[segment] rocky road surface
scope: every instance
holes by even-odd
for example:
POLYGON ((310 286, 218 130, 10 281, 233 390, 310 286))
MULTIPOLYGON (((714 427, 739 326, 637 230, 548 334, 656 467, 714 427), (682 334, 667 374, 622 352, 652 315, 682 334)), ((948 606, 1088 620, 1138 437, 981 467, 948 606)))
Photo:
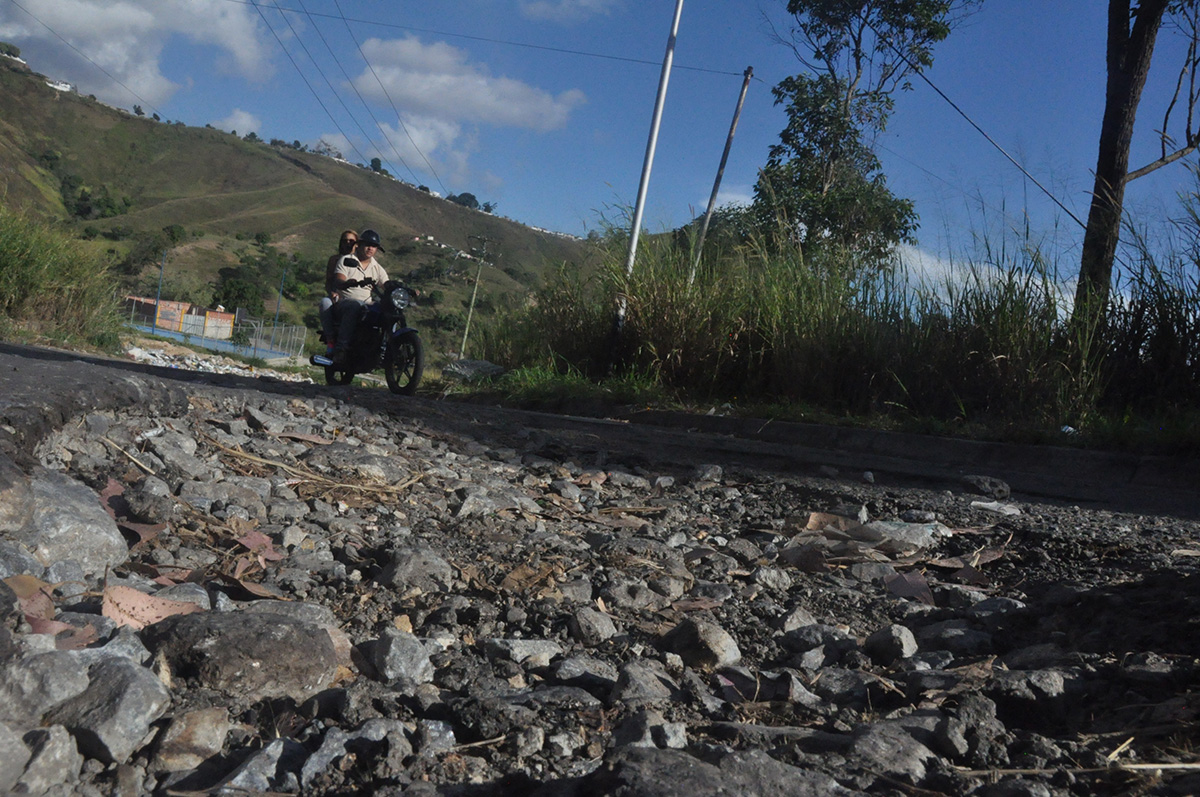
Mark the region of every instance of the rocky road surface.
POLYGON ((1104 457, 855 435, 822 449, 819 431, 759 425, 747 436, 655 427, 394 397, 382 390, 287 383, 276 376, 204 373, 0 345, 0 793, 68 795, 325 794, 483 795, 1180 795, 1200 793, 1197 682, 1200 532, 1193 503, 1195 462, 1104 457))

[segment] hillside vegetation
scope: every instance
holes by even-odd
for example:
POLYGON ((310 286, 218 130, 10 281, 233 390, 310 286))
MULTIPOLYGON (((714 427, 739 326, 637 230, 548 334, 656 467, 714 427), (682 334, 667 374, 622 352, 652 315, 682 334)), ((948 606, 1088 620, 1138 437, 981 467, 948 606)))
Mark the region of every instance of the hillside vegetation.
POLYGON ((477 312, 485 316, 497 305, 520 300, 550 269, 587 267, 588 246, 579 239, 537 230, 504 218, 464 207, 368 169, 279 141, 268 143, 216 130, 137 116, 55 87, 20 61, 0 57, 0 194, 9 208, 47 218, 112 262, 124 290, 154 294, 165 252, 163 296, 207 305, 231 294, 224 289, 234 281, 256 285, 259 306, 274 310, 280 282, 284 283, 282 317, 292 323, 308 323, 323 280, 324 264, 343 228, 376 228, 389 251, 380 260, 393 276, 410 277, 433 300, 412 318, 434 341, 434 350, 457 349, 478 264, 461 256, 486 237, 490 266, 483 269, 477 312))

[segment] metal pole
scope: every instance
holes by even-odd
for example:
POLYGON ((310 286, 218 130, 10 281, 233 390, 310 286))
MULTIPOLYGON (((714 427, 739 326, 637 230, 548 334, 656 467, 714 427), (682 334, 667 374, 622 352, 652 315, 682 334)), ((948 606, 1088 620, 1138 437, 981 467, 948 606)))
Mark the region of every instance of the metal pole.
POLYGON ((744 79, 736 106, 735 111, 708 205, 695 246, 695 255, 689 277, 689 286, 693 285, 700 261, 704 242, 714 209, 723 175, 750 81, 753 75, 753 67, 747 67, 744 74, 744 79))
MULTIPOLYGON (((677 0, 671 31, 667 43, 644 161, 631 229, 629 245, 625 267, 626 278, 630 276, 633 271, 648 187, 666 95, 683 4, 683 0, 677 0)), ((626 297, 622 294, 618 299, 617 315, 614 330, 618 336, 624 324, 626 310, 626 297)))
POLYGON ((157 333, 157 320, 159 316, 163 277, 165 266, 165 260, 166 252, 164 249, 160 263, 160 277, 156 297, 154 318, 152 328, 152 333, 157 333))
POLYGON ((474 287, 469 307, 468 317, 466 323, 463 337, 458 358, 460 361, 465 355, 465 348, 470 328, 479 284, 482 270, 484 264, 481 258, 478 269, 474 287))
POLYGON ((272 333, 269 348, 274 351, 275 336, 279 317, 282 298, 282 292, 286 276, 287 270, 285 266, 281 279, 277 301, 277 307, 273 323, 272 333))
POLYGON ((481 240, 480 257, 480 262, 469 306, 469 310, 459 354, 458 359, 462 360, 465 355, 465 348, 467 341, 473 315, 473 310, 475 305, 482 269, 486 261, 487 253, 487 245, 492 239, 482 236, 469 235, 468 239, 481 240))

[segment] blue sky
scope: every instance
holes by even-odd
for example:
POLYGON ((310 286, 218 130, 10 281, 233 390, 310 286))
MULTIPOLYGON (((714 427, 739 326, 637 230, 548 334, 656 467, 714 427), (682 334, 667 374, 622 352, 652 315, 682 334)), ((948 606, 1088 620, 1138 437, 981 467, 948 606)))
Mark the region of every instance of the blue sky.
MULTIPOLYGON (((35 69, 126 109, 137 103, 167 119, 313 144, 324 138, 358 163, 379 155, 396 176, 443 193, 468 191, 497 205, 498 213, 532 225, 583 235, 634 202, 674 0, 455 0, 436 3, 401 0, 135 0, 0 0, 0 40, 16 43, 35 69)), ((938 48, 929 78, 1082 219, 1086 216, 1103 97, 1105 4, 1092 0, 989 0, 938 48)), ((791 52, 770 40, 768 20, 785 21, 782 1, 686 0, 644 223, 650 230, 672 229, 701 212, 706 205, 746 66, 756 70, 724 178, 721 201, 745 201, 785 118, 771 100, 770 87, 799 68, 791 52)), ((1034 237, 1066 265, 1077 260, 1081 230, 929 87, 918 81, 902 96, 878 149, 894 192, 914 199, 921 218, 920 248, 933 258, 960 257, 975 238, 997 239, 1029 221, 1034 237)), ((1137 128, 1134 165, 1156 158, 1154 139, 1181 45, 1164 30, 1137 128)), ((1193 187, 1189 170, 1178 164, 1131 184, 1127 204, 1141 219, 1178 216, 1176 193, 1193 187)))

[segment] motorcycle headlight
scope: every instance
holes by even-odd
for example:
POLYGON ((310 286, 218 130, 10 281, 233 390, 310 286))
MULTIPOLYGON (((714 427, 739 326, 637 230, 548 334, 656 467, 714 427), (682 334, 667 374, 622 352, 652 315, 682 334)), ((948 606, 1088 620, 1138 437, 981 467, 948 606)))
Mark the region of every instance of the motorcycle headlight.
POLYGON ((411 297, 407 289, 402 287, 398 287, 389 294, 389 300, 395 309, 402 310, 408 307, 411 302, 411 297))

